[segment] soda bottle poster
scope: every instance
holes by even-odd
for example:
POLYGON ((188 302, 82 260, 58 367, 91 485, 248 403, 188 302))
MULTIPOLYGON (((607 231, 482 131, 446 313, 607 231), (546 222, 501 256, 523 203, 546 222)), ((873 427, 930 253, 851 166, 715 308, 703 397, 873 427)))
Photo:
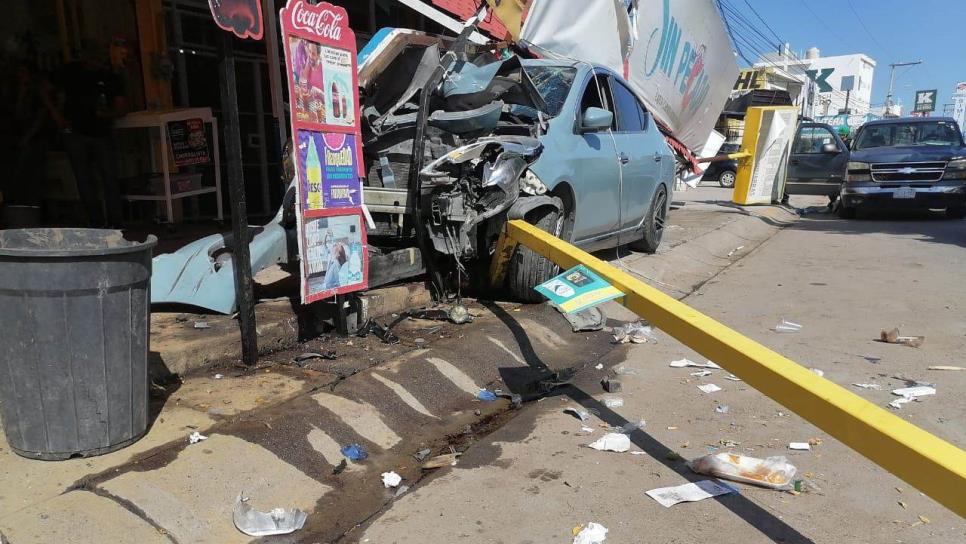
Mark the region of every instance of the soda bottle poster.
POLYGON ((304 210, 316 210, 324 208, 358 207, 362 205, 362 183, 357 173, 356 156, 356 139, 350 135, 339 133, 323 133, 300 129, 297 134, 298 139, 297 152, 299 170, 306 173, 301 181, 303 198, 302 205, 304 210))

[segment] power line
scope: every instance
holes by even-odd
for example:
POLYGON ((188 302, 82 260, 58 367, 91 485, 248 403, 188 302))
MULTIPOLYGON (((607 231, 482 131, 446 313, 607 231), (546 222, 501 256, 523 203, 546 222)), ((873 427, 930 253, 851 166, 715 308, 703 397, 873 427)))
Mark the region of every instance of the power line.
POLYGON ((854 6, 851 0, 846 0, 849 7, 854 14, 860 25, 864 30, 865 32, 872 40, 883 52, 887 53, 891 53, 886 47, 882 45, 866 25, 862 18, 854 6))
POLYGON ((772 28, 764 19, 754 7, 750 4, 749 0, 744 0, 744 2, 772 34, 778 41, 780 43, 785 43, 772 28))
POLYGON ((837 34, 812 8, 809 4, 809 0, 800 0, 801 2, 817 21, 824 26, 829 33, 847 47, 848 47, 848 43, 837 34))

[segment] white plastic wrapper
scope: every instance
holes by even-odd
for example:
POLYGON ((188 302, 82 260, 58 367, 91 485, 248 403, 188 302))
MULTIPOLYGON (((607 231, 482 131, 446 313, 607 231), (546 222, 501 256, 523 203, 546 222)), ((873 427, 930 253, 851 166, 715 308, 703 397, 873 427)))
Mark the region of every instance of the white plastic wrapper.
POLYGON ((602 544, 606 540, 606 536, 608 529, 597 523, 591 522, 574 537, 573 544, 602 544))
POLYGON ((798 469, 783 456, 779 456, 760 459, 733 453, 724 452, 705 456, 693 460, 688 463, 689 468, 696 473, 714 476, 738 482, 750 484, 773 489, 786 490, 793 488, 793 480, 798 469))
POLYGON ((631 443, 629 436, 621 433, 609 433, 587 446, 600 451, 609 451, 622 453, 629 451, 631 443))

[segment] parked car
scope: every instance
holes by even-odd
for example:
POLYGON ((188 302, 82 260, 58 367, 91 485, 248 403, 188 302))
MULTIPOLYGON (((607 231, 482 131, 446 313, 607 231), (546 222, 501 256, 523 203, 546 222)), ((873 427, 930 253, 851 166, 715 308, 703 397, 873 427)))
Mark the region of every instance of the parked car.
MULTIPOLYGON (((595 250, 626 244, 653 253, 661 242, 675 174, 675 157, 657 123, 625 81, 606 67, 568 60, 531 60, 513 56, 499 59, 486 50, 475 51, 461 39, 455 43, 467 51, 445 52, 446 42, 421 33, 400 30, 381 34, 385 43, 368 47, 359 71, 364 105, 363 146, 367 174, 365 197, 376 224, 368 239, 377 249, 419 245, 432 256, 426 266, 437 287, 458 285, 461 276, 489 260, 506 219, 523 219, 586 250, 595 250)), ((521 246, 510 261, 506 286, 515 298, 530 302, 542 299, 532 288, 556 274, 555 264, 521 246)))
MULTIPOLYGON (((727 160, 710 162, 702 177, 702 181, 717 181, 722 188, 734 188, 738 168, 738 159, 727 160)), ((740 144, 726 144, 721 146, 717 154, 727 154, 739 152, 740 144)))
POLYGON ((849 149, 833 128, 829 125, 822 123, 805 122, 800 124, 792 149, 787 170, 786 185, 785 191, 787 195, 806 195, 829 196, 832 201, 837 197, 844 179, 849 155, 849 149))
POLYGON ((853 217, 859 207, 884 206, 910 209, 944 209, 947 217, 960 219, 966 216, 966 148, 960 128, 952 118, 917 117, 911 118, 877 120, 865 124, 858 131, 853 142, 845 181, 841 189, 839 215, 845 218, 853 217))

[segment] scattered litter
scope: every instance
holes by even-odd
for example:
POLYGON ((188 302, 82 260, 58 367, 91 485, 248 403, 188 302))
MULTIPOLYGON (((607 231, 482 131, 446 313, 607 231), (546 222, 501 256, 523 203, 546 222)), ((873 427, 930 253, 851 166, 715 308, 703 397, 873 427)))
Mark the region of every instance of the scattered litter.
POLYGON ((786 458, 782 456, 760 459, 733 453, 724 452, 697 458, 688 463, 689 468, 696 473, 714 476, 744 483, 752 484, 774 489, 789 490, 793 488, 793 479, 797 471, 796 467, 788 462, 786 458))
POLYGON ((668 425, 667 430, 671 431, 676 430, 678 430, 678 427, 676 426, 669 426, 668 425))
POLYGON ((864 389, 881 390, 881 386, 879 384, 871 383, 853 383, 850 385, 860 388, 864 389))
POLYGON ((214 379, 218 380, 219 379, 223 379, 225 375, 218 373, 214 375, 214 379))
POLYGON ((616 393, 621 391, 622 387, 621 381, 605 377, 601 382, 602 386, 606 392, 611 393, 616 393))
POLYGON ((352 461, 358 462, 367 459, 368 454, 360 444, 350 444, 342 447, 340 450, 343 456, 352 461))
POLYGON ((413 455, 417 462, 421 462, 428 458, 432 451, 431 449, 427 448, 426 449, 420 450, 413 455))
POLYGON ((490 391, 485 389, 481 389, 477 395, 477 399, 487 402, 492 402, 497 400, 497 395, 490 391))
POLYGON ((901 336, 897 327, 889 331, 883 330, 881 331, 879 340, 884 343, 899 344, 917 348, 921 346, 925 340, 925 336, 901 336))
POLYGON ((627 452, 630 448, 631 443, 630 439, 626 434, 616 433, 609 433, 587 446, 598 451, 627 452))
POLYGON ((873 364, 877 364, 881 362, 882 358, 881 357, 871 356, 860 356, 864 359, 873 364))
POLYGON ((348 466, 347 460, 344 458, 333 468, 332 475, 336 475, 340 474, 345 471, 348 466))
POLYGON ((618 431, 622 434, 628 435, 636 431, 641 430, 646 426, 646 422, 643 418, 637 422, 629 422, 623 425, 618 431))
POLYGON ((714 384, 705 384, 701 385, 697 385, 698 389, 705 393, 709 394, 712 393, 717 392, 722 390, 720 387, 714 384))
POLYGON ((440 321, 449 321, 455 324, 463 324, 474 321, 466 307, 460 304, 456 304, 449 309, 435 308, 436 309, 425 308, 406 312, 406 315, 410 318, 440 321))
POLYGON ((367 337, 370 333, 373 334, 383 342, 392 345, 400 343, 400 339, 387 328, 381 325, 376 321, 370 317, 365 323, 357 332, 357 336, 362 337, 367 337))
POLYGON ((401 476, 393 471, 388 472, 381 473, 382 482, 386 488, 394 488, 398 487, 402 480, 401 476))
POLYGON ((558 306, 551 303, 555 309, 557 309, 570 324, 573 332, 588 332, 599 331, 603 329, 605 325, 606 319, 602 311, 599 307, 591 307, 578 312, 568 313, 563 310, 558 306))
POLYGON ((892 390, 892 394, 902 397, 889 403, 889 406, 895 409, 900 409, 902 404, 905 404, 924 396, 936 395, 936 389, 931 386, 927 386, 923 385, 892 390))
POLYGON ((821 445, 823 441, 819 438, 813 438, 809 439, 808 443, 810 446, 814 446, 821 445))
POLYGON ((338 357, 335 351, 330 350, 326 350, 320 353, 312 352, 308 352, 295 356, 292 360, 293 364, 301 368, 308 361, 317 359, 334 360, 338 357))
POLYGON ((421 467, 424 469, 433 469, 442 468, 448 466, 455 466, 461 453, 451 453, 437 456, 430 459, 421 467))
POLYGON ((774 332, 781 333, 796 333, 802 331, 802 325, 788 321, 783 318, 780 323, 776 325, 773 329, 774 332))
POLYGON ((820 369, 814 368, 810 368, 811 371, 821 377, 824 377, 824 371, 820 369))
POLYGON ((196 444, 200 442, 208 439, 208 437, 204 435, 197 431, 193 431, 189 437, 189 444, 196 444))
POLYGON ((647 491, 646 494, 664 506, 669 507, 682 502, 694 502, 717 496, 738 493, 738 489, 721 482, 710 480, 705 480, 698 482, 685 484, 680 486, 659 488, 647 491))
POLYGON ((738 247, 732 250, 728 253, 728 257, 732 257, 734 254, 744 248, 745 246, 741 245, 743 246, 738 246, 738 247))
POLYGON ((669 363, 669 366, 673 368, 681 368, 690 367, 710 369, 721 369, 721 367, 715 363, 710 361, 704 364, 700 364, 692 361, 686 358, 678 360, 676 360, 669 363))
POLYGON ((928 524, 932 521, 930 519, 923 515, 919 515, 918 517, 919 521, 923 524, 928 524))
POLYGON ((307 514, 301 510, 295 509, 286 510, 281 508, 275 508, 268 512, 262 512, 254 509, 248 504, 249 499, 240 494, 236 501, 233 512, 233 522, 237 529, 247 535, 256 537, 289 534, 302 528, 307 518, 307 514))
POLYGON ((701 371, 690 373, 690 376, 695 377, 704 377, 712 375, 712 372, 709 370, 701 370, 701 371))
POLYGON ((591 522, 574 536, 573 544, 600 544, 604 542, 608 529, 597 523, 591 522))
POLYGON ((211 328, 210 324, 206 321, 197 321, 192 325, 196 329, 209 329, 211 328))
POLYGON ((581 426, 581 433, 586 434, 591 434, 596 430, 591 427, 583 426, 581 426))
POLYGON ((736 382, 740 382, 743 381, 742 379, 730 373, 728 377, 727 375, 724 379, 736 382))
POLYGON ((628 452, 632 455, 646 455, 646 452, 642 451, 630 451, 632 452, 628 452))
POLYGON ((608 408, 619 408, 624 406, 624 402, 622 398, 604 398, 604 405, 608 408))
POLYGON ((715 409, 716 414, 717 413, 728 414, 730 411, 730 407, 727 405, 717 405, 715 409))
POLYGON ((614 328, 612 332, 615 342, 621 344, 630 343, 641 344, 655 340, 652 327, 641 321, 633 323, 628 323, 619 327, 614 328))
POLYGON ((602 363, 598 363, 595 367, 596 370, 602 370, 604 367, 602 363))
POLYGON ((591 414, 588 411, 573 407, 568 407, 563 410, 564 413, 572 414, 576 417, 581 421, 587 421, 590 417, 591 414))
POLYGON ((811 446, 809 442, 791 442, 788 446, 790 450, 811 451, 811 446))
POLYGON ((616 375, 638 375, 638 371, 636 369, 628 367, 621 365, 613 369, 613 373, 616 375))
POLYGON ((957 366, 935 365, 937 366, 929 366, 927 370, 946 371, 962 371, 966 370, 966 368, 957 366))

